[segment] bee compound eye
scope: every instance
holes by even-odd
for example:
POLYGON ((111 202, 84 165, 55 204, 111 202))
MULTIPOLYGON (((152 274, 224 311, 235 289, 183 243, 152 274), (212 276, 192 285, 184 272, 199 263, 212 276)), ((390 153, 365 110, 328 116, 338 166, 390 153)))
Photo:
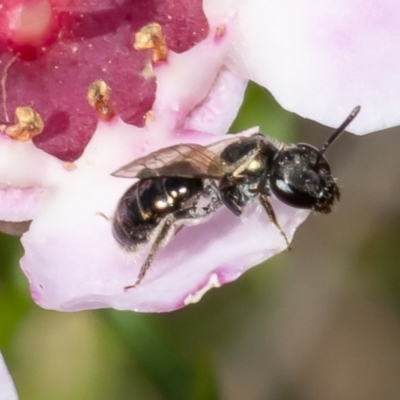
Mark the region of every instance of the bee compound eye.
POLYGON ((280 200, 284 203, 293 207, 297 208, 312 209, 316 201, 316 198, 314 190, 308 190, 311 185, 315 190, 315 184, 306 184, 302 186, 294 185, 289 181, 281 178, 271 180, 271 189, 274 195, 280 200))
POLYGON ((302 184, 304 184, 304 189, 305 187, 306 191, 311 193, 313 192, 317 192, 321 184, 321 180, 320 177, 317 172, 313 171, 307 171, 304 175, 302 184))

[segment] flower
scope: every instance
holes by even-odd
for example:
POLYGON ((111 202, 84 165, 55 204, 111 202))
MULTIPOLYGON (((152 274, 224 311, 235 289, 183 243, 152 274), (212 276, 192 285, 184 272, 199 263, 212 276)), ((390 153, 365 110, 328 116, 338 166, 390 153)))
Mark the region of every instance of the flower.
POLYGON ((13 382, 5 364, 4 360, 0 352, 0 400, 15 400, 18 398, 17 395, 13 382))
MULTIPOLYGON (((400 7, 388 1, 371 0, 367 6, 357 1, 330 1, 322 6, 316 0, 275 2, 204 1, 202 10, 200 1, 157 1, 140 8, 128 0, 121 2, 108 1, 80 3, 72 1, 31 0, 5 3, 0 26, 4 39, 1 53, 3 94, 1 108, 5 124, 0 139, 0 220, 16 222, 32 220, 29 230, 21 237, 26 253, 20 263, 30 282, 33 299, 42 307, 64 311, 107 307, 157 312, 174 310, 199 299, 208 289, 236 279, 247 269, 284 249, 286 242, 255 201, 240 218, 223 208, 203 224, 182 229, 157 256, 144 281, 136 288, 124 292, 124 287, 134 283, 146 252, 125 253, 112 237, 111 222, 119 199, 133 182, 110 175, 121 166, 152 151, 181 142, 207 144, 220 139, 227 131, 242 101, 248 78, 268 88, 284 108, 335 127, 357 104, 362 105, 363 111, 349 129, 360 134, 399 124, 400 115, 397 111, 399 91, 397 51, 400 33, 396 22, 400 7), (19 107, 28 107, 28 116, 11 123, 9 115, 19 107), (48 16, 39 26, 28 24, 45 9, 48 16)), ((272 199, 279 222, 289 238, 308 215, 307 211, 292 208, 272 199)))

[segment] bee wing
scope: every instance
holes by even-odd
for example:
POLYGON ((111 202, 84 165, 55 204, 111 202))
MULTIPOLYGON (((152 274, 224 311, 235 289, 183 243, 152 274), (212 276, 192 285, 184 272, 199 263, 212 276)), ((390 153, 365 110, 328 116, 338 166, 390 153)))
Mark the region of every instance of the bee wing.
POLYGON ((176 176, 190 178, 198 178, 207 177, 217 179, 221 178, 224 173, 224 166, 219 157, 211 150, 208 147, 197 144, 180 144, 161 149, 143 157, 139 158, 115 171, 112 175, 116 177, 145 179, 148 178, 166 176, 176 176))

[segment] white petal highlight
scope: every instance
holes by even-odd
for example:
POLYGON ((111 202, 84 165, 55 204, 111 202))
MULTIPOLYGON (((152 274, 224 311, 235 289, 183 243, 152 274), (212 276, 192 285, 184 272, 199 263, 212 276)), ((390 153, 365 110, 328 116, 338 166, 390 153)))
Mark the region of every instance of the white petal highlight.
POLYGON ((3 358, 0 352, 0 400, 17 400, 18 396, 14 385, 11 377, 6 366, 3 358))
POLYGON ((307 0, 300 2, 293 0, 260 2, 256 0, 249 0, 237 6, 237 24, 232 50, 231 66, 243 75, 267 88, 285 109, 335 128, 356 105, 361 105, 363 111, 349 128, 350 132, 362 134, 399 125, 400 83, 399 74, 400 64, 400 3, 389 0, 353 1, 341 0, 329 1, 307 0))

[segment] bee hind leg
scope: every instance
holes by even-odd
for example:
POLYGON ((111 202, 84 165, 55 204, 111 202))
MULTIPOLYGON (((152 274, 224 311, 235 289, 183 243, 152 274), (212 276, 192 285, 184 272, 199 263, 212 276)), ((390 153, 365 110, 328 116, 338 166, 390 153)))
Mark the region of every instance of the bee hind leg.
POLYGON ((277 228, 279 230, 285 241, 287 246, 287 250, 290 251, 291 249, 288 239, 285 233, 282 229, 277 220, 275 212, 269 200, 269 196, 265 194, 261 194, 260 197, 260 202, 264 208, 270 220, 277 228))
POLYGON ((127 291, 134 288, 138 286, 144 278, 146 274, 153 262, 154 258, 156 254, 163 246, 170 235, 173 228, 173 225, 176 220, 175 214, 169 214, 160 224, 160 228, 151 246, 148 254, 144 262, 141 267, 135 283, 124 287, 124 290, 127 291))
POLYGON ((100 216, 102 217, 108 221, 112 221, 113 218, 107 217, 104 213, 100 212, 95 213, 97 214, 95 215, 100 216))

